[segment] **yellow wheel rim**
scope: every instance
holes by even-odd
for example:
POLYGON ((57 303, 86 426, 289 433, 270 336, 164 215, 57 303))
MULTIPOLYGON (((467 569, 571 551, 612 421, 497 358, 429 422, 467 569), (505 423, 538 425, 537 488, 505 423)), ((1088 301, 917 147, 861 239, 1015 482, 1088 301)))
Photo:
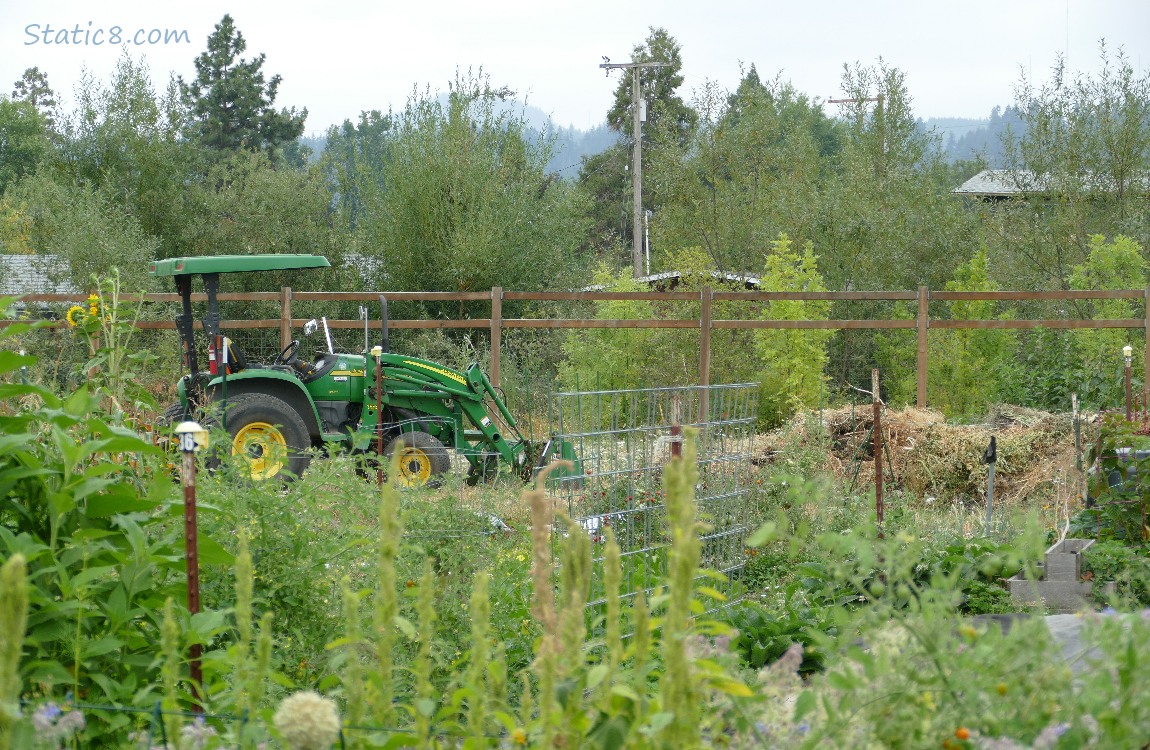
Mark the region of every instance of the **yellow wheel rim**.
POLYGON ((243 457, 252 479, 261 480, 268 479, 278 474, 285 466, 287 454, 287 443, 280 430, 270 424, 263 422, 253 422, 241 427, 232 440, 232 455, 243 457))
POLYGON ((430 480, 432 473, 430 457, 423 451, 417 448, 404 447, 399 453, 399 481, 406 486, 422 486, 430 480))

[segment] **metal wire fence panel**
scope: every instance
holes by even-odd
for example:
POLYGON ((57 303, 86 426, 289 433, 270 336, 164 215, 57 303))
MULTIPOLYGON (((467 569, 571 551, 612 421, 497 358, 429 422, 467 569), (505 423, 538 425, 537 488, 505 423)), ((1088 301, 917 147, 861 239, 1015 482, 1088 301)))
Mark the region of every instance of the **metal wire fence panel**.
POLYGON ((594 572, 589 605, 595 617, 601 614, 606 601, 602 575, 603 543, 609 527, 621 549, 623 598, 628 601, 640 591, 651 592, 665 581, 670 537, 662 488, 662 469, 682 445, 681 427, 695 427, 699 476, 695 497, 703 524, 701 567, 723 573, 727 583, 714 585, 732 601, 738 598, 736 581, 745 561, 752 444, 759 386, 755 384, 720 385, 557 393, 552 397, 551 420, 555 439, 572 443, 582 470, 552 482, 558 505, 591 536, 595 546, 594 572))

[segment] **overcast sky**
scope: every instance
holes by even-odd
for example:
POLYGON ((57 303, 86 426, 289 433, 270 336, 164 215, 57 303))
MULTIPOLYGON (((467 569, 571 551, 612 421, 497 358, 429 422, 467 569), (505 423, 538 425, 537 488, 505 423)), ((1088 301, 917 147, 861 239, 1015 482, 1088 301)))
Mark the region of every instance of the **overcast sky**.
POLYGON ((685 99, 708 78, 731 90, 738 84, 740 67, 755 64, 764 79, 778 74, 814 98, 838 96, 843 63, 884 61, 905 71, 917 117, 986 117, 993 106, 1009 104, 1022 68, 1043 79, 1061 52, 1072 69, 1089 70, 1097 64, 1099 40, 1124 48, 1138 72, 1150 67, 1150 3, 1146 0, 914 0, 779 2, 744 0, 579 0, 544 0, 321 2, 268 1, 163 3, 132 0, 4 0, 0 5, 0 92, 7 93, 26 68, 38 65, 68 105, 83 66, 105 81, 122 49, 144 54, 159 86, 173 73, 193 77, 193 63, 219 19, 229 12, 248 43, 248 55, 266 53, 265 73, 283 75, 277 106, 308 107, 307 133, 317 133, 364 110, 401 108, 414 87, 444 89, 457 70, 482 67, 496 85, 507 85, 562 124, 587 129, 603 121, 620 73, 607 77, 598 67, 604 55, 623 63, 652 26, 662 26, 682 44, 685 99), (164 44, 162 30, 185 34, 164 44), (110 43, 116 26, 122 45, 110 43))

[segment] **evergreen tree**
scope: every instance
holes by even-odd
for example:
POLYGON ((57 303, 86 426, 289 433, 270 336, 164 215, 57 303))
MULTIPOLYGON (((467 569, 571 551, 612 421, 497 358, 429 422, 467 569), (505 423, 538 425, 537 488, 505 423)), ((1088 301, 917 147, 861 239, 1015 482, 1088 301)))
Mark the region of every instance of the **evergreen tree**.
POLYGON ((190 84, 179 78, 179 86, 183 100, 192 117, 191 132, 202 144, 216 151, 266 150, 274 156, 280 148, 302 135, 307 112, 306 108, 298 112, 294 107, 275 110, 274 105, 281 76, 277 75, 266 81, 262 68, 266 56, 262 54, 250 60, 239 57, 247 47, 243 34, 237 30, 230 15, 225 15, 208 39, 207 50, 195 60, 196 76, 190 84))
POLYGON ((25 70, 21 78, 15 82, 12 94, 12 99, 26 102, 33 106, 44 118, 49 129, 54 129, 55 125, 56 109, 58 105, 55 93, 49 85, 46 73, 40 71, 38 67, 33 67, 25 70))
MULTIPOLYGON (((632 225, 630 167, 633 144, 632 121, 632 76, 625 70, 615 91, 615 102, 607 114, 608 126, 623 136, 616 145, 600 154, 583 158, 580 177, 585 192, 592 200, 592 209, 595 226, 592 236, 600 240, 602 246, 622 248, 622 241, 633 238, 632 225)), ((640 69, 640 78, 642 93, 646 106, 644 133, 645 143, 649 143, 655 133, 662 133, 679 143, 685 143, 697 119, 696 114, 676 92, 683 82, 681 46, 665 29, 651 27, 647 40, 633 48, 631 62, 663 62, 663 67, 640 69)), ((645 186, 644 205, 651 205, 649 191, 645 186)))
MULTIPOLYGON (((646 131, 669 130, 682 140, 686 139, 696 120, 696 114, 677 93, 684 80, 682 73, 681 45, 663 28, 652 27, 644 43, 633 47, 631 62, 662 62, 663 66, 640 69, 640 83, 642 95, 646 104, 646 131)), ((631 75, 624 75, 616 88, 614 103, 607 116, 608 126, 622 133, 630 133, 632 120, 633 92, 631 75)))

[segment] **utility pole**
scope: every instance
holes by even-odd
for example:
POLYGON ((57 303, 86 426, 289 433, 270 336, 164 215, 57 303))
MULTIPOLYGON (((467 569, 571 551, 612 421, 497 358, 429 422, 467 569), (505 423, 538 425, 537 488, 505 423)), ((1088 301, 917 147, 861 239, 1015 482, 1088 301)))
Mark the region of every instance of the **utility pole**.
POLYGON ((599 67, 606 70, 608 76, 613 69, 629 69, 632 74, 632 117, 633 139, 632 170, 633 206, 633 246, 632 250, 633 274, 636 278, 644 276, 642 191, 641 126, 642 119, 641 109, 643 105, 640 77, 641 70, 645 68, 658 68, 667 65, 661 62, 632 62, 612 64, 607 57, 603 57, 604 62, 599 67))
POLYGON ((879 93, 876 97, 840 99, 826 99, 828 104, 873 103, 877 103, 875 120, 879 143, 879 156, 875 168, 876 178, 879 178, 885 174, 885 156, 886 150, 884 122, 883 118, 884 102, 884 95, 879 93))

